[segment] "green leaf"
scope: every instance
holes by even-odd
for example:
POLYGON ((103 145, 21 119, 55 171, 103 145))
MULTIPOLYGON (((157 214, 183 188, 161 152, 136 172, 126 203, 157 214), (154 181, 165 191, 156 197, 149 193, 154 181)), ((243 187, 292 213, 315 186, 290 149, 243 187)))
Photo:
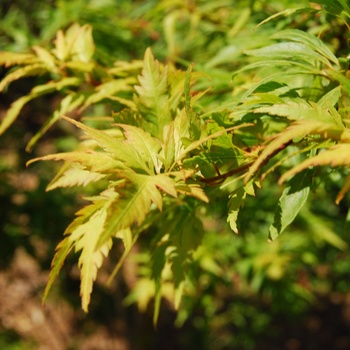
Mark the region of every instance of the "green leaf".
POLYGON ((58 72, 58 67, 57 67, 55 58, 49 51, 42 47, 38 46, 35 46, 32 48, 42 63, 46 66, 49 71, 54 72, 58 72))
POLYGON ((46 286, 44 291, 42 300, 43 304, 44 304, 52 287, 52 286, 58 275, 63 265, 66 258, 72 249, 73 248, 73 244, 69 238, 68 236, 57 245, 55 254, 51 264, 51 269, 48 282, 46 286))
POLYGON ((275 213, 274 221, 269 230, 269 237, 272 241, 276 239, 285 229, 289 224, 291 224, 299 212, 306 202, 310 191, 312 171, 306 171, 299 174, 292 179, 284 190, 279 200, 278 207, 275 213))
POLYGON ((245 198, 246 198, 246 194, 247 194, 243 187, 240 187, 230 195, 228 205, 228 214, 227 221, 230 225, 231 229, 237 234, 238 234, 237 221, 238 215, 241 207, 243 207, 245 198))
MULTIPOLYGON (((295 29, 288 29, 286 30, 279 31, 272 36, 272 38, 277 39, 289 40, 300 43, 305 45, 319 54, 324 57, 327 61, 331 62, 337 66, 339 66, 339 62, 337 58, 323 41, 317 37, 306 32, 301 30, 295 29)), ((330 64, 325 63, 328 65, 330 64)))
POLYGON ((123 243, 124 247, 124 251, 123 253, 108 279, 107 284, 110 284, 120 269, 123 263, 130 252, 138 237, 136 234, 133 238, 132 232, 129 227, 116 232, 118 233, 114 236, 117 238, 121 239, 123 243))
POLYGON ((315 61, 320 62, 332 69, 333 68, 329 60, 322 55, 310 48, 308 45, 301 43, 289 41, 290 42, 283 42, 270 45, 259 49, 251 50, 247 50, 244 52, 248 55, 256 57, 264 57, 269 58, 275 60, 285 59, 295 61, 300 61, 308 64, 315 67, 315 61))
POLYGON ((117 142, 117 139, 108 134, 107 132, 90 127, 72 119, 65 116, 62 118, 64 119, 75 125, 79 128, 83 130, 87 135, 98 143, 100 147, 104 149, 105 151, 111 155, 115 155, 119 154, 122 149, 121 148, 120 142, 117 142))

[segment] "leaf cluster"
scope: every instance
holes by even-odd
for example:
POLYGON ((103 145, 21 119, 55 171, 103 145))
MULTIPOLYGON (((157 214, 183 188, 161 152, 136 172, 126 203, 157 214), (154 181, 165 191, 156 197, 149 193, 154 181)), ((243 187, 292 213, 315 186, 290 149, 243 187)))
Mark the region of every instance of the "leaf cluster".
MULTIPOLYGON (((162 0, 151 13, 155 18, 166 12, 164 27, 168 64, 163 64, 155 59, 150 48, 145 51, 143 60, 116 62, 109 68, 94 59, 95 46, 90 25, 73 25, 65 31, 58 31, 52 48, 34 46, 30 53, 2 52, 0 62, 9 72, 0 83, 1 92, 14 81, 28 76, 43 77, 46 82, 35 87, 11 105, 0 125, 1 134, 15 121, 25 104, 40 96, 54 92, 61 94, 60 105, 26 147, 30 150, 40 137, 60 119, 75 126, 83 136, 78 148, 70 152, 51 154, 31 160, 60 161, 65 163, 46 189, 97 184, 101 191, 85 199, 88 203, 77 212, 57 248, 44 298, 46 298, 70 251, 79 252, 82 306, 87 312, 94 283, 98 271, 115 242, 121 242, 124 250, 111 276, 115 275, 137 242, 145 238, 155 301, 155 322, 158 316, 162 296, 173 299, 177 309, 187 288, 197 282, 192 270, 202 258, 201 251, 208 227, 206 216, 222 207, 226 208, 225 221, 234 233, 241 231, 239 217, 249 198, 255 197, 269 177, 285 187, 275 204, 275 212, 267 230, 271 240, 275 240, 296 218, 305 206, 310 195, 326 179, 326 170, 346 175, 335 201, 339 204, 350 189, 349 160, 350 143, 348 62, 319 37, 307 30, 280 28, 274 32, 271 22, 278 18, 324 13, 347 25, 350 12, 346 1, 315 1, 323 7, 285 10, 266 19, 257 30, 266 26, 267 31, 249 36, 251 41, 246 40, 247 32, 256 26, 258 3, 254 1, 245 6, 240 18, 230 12, 226 1, 209 3, 200 1, 184 3, 176 2, 171 6, 162 0), (104 121, 104 129, 91 126, 85 117, 88 109, 99 104, 108 107, 104 116, 88 118, 104 121), (189 32, 182 45, 178 45, 182 22, 188 24, 189 32), (196 65, 187 63, 199 53, 206 57, 196 65), (212 40, 208 56, 202 50, 212 40), (217 11, 226 16, 224 21, 219 21, 217 11), (178 68, 179 64, 188 66, 186 70, 178 68)), ((270 275, 276 277, 291 258, 273 251, 277 268, 271 268, 270 275)), ((346 243, 327 231, 328 241, 339 249, 346 249, 346 243)), ((252 268, 260 273, 270 262, 263 264, 252 268)), ((208 265, 219 274, 215 259, 208 265)))

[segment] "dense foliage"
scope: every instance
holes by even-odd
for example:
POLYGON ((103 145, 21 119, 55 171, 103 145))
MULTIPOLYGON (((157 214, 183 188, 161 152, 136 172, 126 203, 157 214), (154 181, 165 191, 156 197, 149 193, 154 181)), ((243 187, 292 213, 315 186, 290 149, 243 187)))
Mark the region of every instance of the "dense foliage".
MULTIPOLYGON (((117 256, 116 266, 109 276, 111 281, 128 259, 137 265, 133 287, 126 303, 136 302, 144 311, 150 301, 154 300, 154 323, 158 320, 162 300, 168 300, 178 312, 176 324, 181 325, 199 308, 203 313, 197 320, 198 327, 220 335, 226 327, 240 328, 252 317, 244 307, 243 298, 261 293, 275 312, 300 314, 317 294, 336 290, 344 293, 349 286, 343 279, 347 274, 348 256, 344 253, 347 249, 348 231, 341 226, 347 222, 350 154, 348 55, 350 6, 346 0, 296 1, 290 9, 290 1, 235 1, 235 12, 231 1, 199 1, 191 2, 151 1, 135 5, 128 1, 100 3, 99 13, 108 15, 112 8, 121 10, 118 30, 109 31, 108 25, 94 16, 94 3, 74 2, 70 5, 63 0, 52 14, 49 7, 42 10, 48 19, 54 12, 56 20, 42 30, 38 38, 28 38, 28 44, 36 43, 25 53, 15 52, 15 40, 9 50, 0 54, 0 64, 6 68, 6 74, 0 83, 0 90, 4 92, 19 79, 35 76, 35 85, 24 95, 16 98, 8 109, 0 125, 0 134, 9 129, 32 100, 58 95, 56 107, 26 144, 28 152, 40 148, 40 143, 56 126, 75 137, 61 152, 40 155, 28 161, 29 165, 40 160, 64 162, 46 189, 78 187, 83 196, 83 203, 66 230, 53 258, 51 273, 44 295, 44 301, 70 252, 77 251, 82 308, 87 312, 98 271, 109 254, 117 256), (332 281, 323 286, 319 275, 324 252, 332 263, 332 281), (53 27, 57 32, 53 41, 41 44, 52 35, 53 27), (120 19, 129 12, 129 21, 120 19), (141 43, 136 45, 131 36, 141 43)), ((217 348, 245 344, 246 349, 254 346, 254 340, 236 336, 227 336, 217 348)), ((252 334, 262 332, 269 322, 268 313, 257 316, 252 334)), ((13 19, 10 10, 3 28, 13 19)), ((2 40, 9 46, 9 36, 3 36, 2 40)))

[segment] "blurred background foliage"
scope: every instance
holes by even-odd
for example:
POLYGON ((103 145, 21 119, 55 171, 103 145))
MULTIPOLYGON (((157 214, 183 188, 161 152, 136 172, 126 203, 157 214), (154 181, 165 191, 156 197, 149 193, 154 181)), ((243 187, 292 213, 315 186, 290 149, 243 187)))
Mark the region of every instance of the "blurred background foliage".
MULTIPOLYGON (((157 330, 152 327, 152 288, 147 254, 138 254, 137 247, 109 288, 105 283, 121 251, 116 247, 99 275, 92 299, 91 311, 87 316, 80 310, 78 274, 74 255, 69 259, 45 309, 40 308, 40 300, 55 247, 81 200, 73 190, 62 190, 45 193, 45 187, 54 175, 53 164, 41 163, 29 169, 24 168, 26 161, 36 156, 73 149, 76 144, 74 131, 59 125, 48 132, 30 154, 24 153, 25 145, 45 119, 56 107, 61 96, 54 94, 30 102, 23 110, 20 118, 0 139, 0 196, 1 200, 0 289, 0 348, 5 349, 262 349, 350 349, 350 257, 347 244, 350 240, 349 221, 349 198, 345 198, 338 207, 333 201, 341 187, 340 171, 326 170, 327 176, 295 221, 274 244, 267 242, 267 235, 281 190, 275 185, 280 174, 277 172, 264 181, 262 189, 246 203, 238 223, 239 235, 234 235, 226 223, 227 207, 219 199, 209 207, 198 209, 205 222, 204 241, 191 272, 195 283, 188 283, 180 311, 176 313, 165 297, 157 330)), ((156 58, 183 68, 194 61, 196 71, 201 72, 200 88, 212 88, 204 102, 212 108, 241 92, 254 79, 254 72, 249 71, 232 79, 232 73, 248 64, 244 50, 262 47, 270 42, 270 35, 286 28, 299 28, 321 37, 338 57, 347 58, 349 31, 345 21, 324 11, 316 15, 311 11, 291 11, 289 15, 281 15, 256 29, 257 24, 280 11, 308 7, 319 9, 320 5, 309 1, 227 0, 154 0, 144 1, 118 0, 3 0, 0 10, 0 51, 24 52, 34 45, 49 45, 58 29, 65 29, 73 23, 92 25, 96 48, 95 59, 102 64, 112 65, 117 60, 142 59, 146 47, 151 47, 156 58)), ((0 112, 2 116, 13 101, 37 84, 31 77, 12 84, 0 100, 0 112)))

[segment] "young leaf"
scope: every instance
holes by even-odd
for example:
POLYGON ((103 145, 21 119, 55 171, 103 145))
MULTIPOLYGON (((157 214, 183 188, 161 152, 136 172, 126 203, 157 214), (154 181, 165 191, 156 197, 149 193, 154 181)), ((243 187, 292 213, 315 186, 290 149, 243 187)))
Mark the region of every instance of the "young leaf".
POLYGON ((172 121, 169 107, 168 92, 169 87, 168 84, 168 68, 161 66, 159 62, 154 59, 150 49, 147 49, 144 58, 144 64, 142 73, 139 77, 140 85, 135 86, 135 89, 138 95, 135 99, 139 109, 146 119, 150 124, 149 130, 153 136, 161 138, 164 126, 172 121))

